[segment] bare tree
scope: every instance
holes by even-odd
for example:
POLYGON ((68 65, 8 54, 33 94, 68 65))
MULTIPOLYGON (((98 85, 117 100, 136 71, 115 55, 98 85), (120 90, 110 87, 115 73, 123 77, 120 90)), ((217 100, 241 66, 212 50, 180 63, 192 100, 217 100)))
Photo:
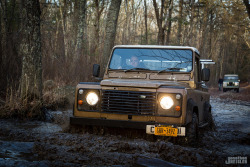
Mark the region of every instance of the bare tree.
POLYGON ((177 40, 177 44, 180 45, 181 45, 182 33, 182 29, 183 15, 183 0, 179 0, 179 12, 178 21, 178 25, 177 40))
POLYGON ((0 18, 1 22, 0 26, 1 32, 0 31, 1 44, 0 55, 2 63, 0 64, 2 71, 0 75, 1 76, 0 91, 4 93, 5 93, 7 87, 16 87, 18 86, 17 82, 19 81, 21 73, 21 59, 18 53, 18 48, 20 36, 20 33, 17 33, 20 27, 19 28, 20 23, 18 18, 20 18, 19 6, 17 6, 17 4, 16 0, 5 1, 1 0, 0 1, 0 18))
POLYGON ((39 0, 23 0, 23 4, 22 15, 23 16, 22 21, 23 39, 20 46, 20 51, 23 57, 22 65, 21 86, 21 97, 27 99, 33 99, 35 98, 42 99, 42 66, 41 57, 42 59, 41 50, 41 43, 40 20, 40 13, 41 15, 39 0))
MULTIPOLYGON (((0 0, 0 78, 2 81, 3 77, 3 70, 2 66, 3 68, 2 57, 2 52, 3 54, 2 49, 2 11, 1 13, 2 9, 2 3, 0 0)), ((1 87, 0 92, 4 91, 2 90, 3 86, 1 83, 0 86, 1 87)))
POLYGON ((163 45, 164 43, 164 34, 166 26, 165 24, 163 27, 163 19, 164 21, 163 14, 165 0, 161 0, 161 5, 160 12, 158 6, 158 5, 156 1, 157 0, 153 0, 153 3, 155 11, 156 18, 158 29, 158 43, 159 45, 163 45))
POLYGON ((190 22, 190 26, 188 38, 188 45, 193 45, 194 44, 193 40, 193 36, 194 22, 195 8, 194 3, 195 5, 195 0, 191 0, 190 4, 191 2, 191 9, 190 22))
POLYGON ((243 0, 244 4, 245 4, 248 15, 248 16, 250 20, 250 5, 249 0, 243 0))
POLYGON ((76 53, 77 59, 79 59, 81 55, 82 53, 83 55, 83 51, 87 52, 87 41, 85 32, 86 30, 86 0, 80 0, 79 3, 79 14, 78 27, 77 36, 76 49, 76 53))
POLYGON ((145 24, 145 44, 148 44, 148 33, 147 20, 148 19, 147 16, 147 2, 148 1, 144 0, 144 4, 145 12, 144 10, 145 24))
POLYGON ((167 19, 168 24, 167 33, 165 45, 166 43, 167 45, 170 44, 170 39, 172 24, 172 18, 173 4, 173 0, 169 0, 169 4, 168 17, 168 21, 167 19))
POLYGON ((89 52, 94 53, 97 51, 97 50, 99 46, 100 38, 100 34, 99 36, 100 30, 100 23, 101 15, 104 9, 104 7, 105 1, 103 0, 94 0, 94 7, 95 13, 94 28, 93 41, 92 39, 91 51, 89 52))
POLYGON ((117 22, 119 14, 121 2, 121 0, 112 0, 108 11, 107 19, 106 23, 106 27, 105 32, 106 30, 106 35, 104 45, 104 49, 103 53, 102 62, 103 65, 107 62, 110 55, 110 53, 114 44, 116 32, 117 22))

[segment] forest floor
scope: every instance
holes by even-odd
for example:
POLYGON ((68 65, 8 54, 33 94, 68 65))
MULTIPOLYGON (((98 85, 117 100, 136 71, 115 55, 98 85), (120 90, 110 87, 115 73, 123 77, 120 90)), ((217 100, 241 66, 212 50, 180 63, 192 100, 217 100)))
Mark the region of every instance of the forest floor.
POLYGON ((199 142, 196 147, 184 146, 165 140, 158 139, 154 141, 143 139, 110 134, 99 135, 92 133, 71 133, 68 131, 69 123, 69 118, 72 114, 72 110, 58 111, 48 111, 47 116, 47 121, 27 121, 11 119, 0 119, 0 166, 42 166, 67 166, 71 167, 78 166, 170 166, 226 166, 230 157, 236 157, 247 158, 248 163, 242 166, 250 166, 250 105, 249 94, 250 86, 241 88, 239 93, 233 92, 229 92, 223 93, 215 88, 210 90, 211 96, 212 113, 216 126, 216 130, 212 131, 203 131, 199 142))

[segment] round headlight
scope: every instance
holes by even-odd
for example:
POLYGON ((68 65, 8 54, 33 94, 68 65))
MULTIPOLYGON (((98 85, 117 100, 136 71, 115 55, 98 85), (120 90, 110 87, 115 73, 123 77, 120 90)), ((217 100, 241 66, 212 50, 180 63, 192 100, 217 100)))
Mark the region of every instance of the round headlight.
POLYGON ((87 103, 90 105, 96 105, 99 99, 97 94, 93 92, 91 92, 87 94, 86 99, 87 103))
POLYGON ((160 104, 163 109, 170 109, 173 105, 174 103, 171 97, 167 96, 163 96, 160 100, 160 104))
POLYGON ((81 89, 79 90, 79 94, 83 94, 84 91, 81 89))

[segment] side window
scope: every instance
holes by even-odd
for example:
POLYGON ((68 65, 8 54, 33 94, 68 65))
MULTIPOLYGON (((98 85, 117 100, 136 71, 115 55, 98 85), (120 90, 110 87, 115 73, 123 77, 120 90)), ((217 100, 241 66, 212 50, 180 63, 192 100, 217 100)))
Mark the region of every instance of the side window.
POLYGON ((196 57, 195 56, 195 61, 194 74, 195 72, 194 77, 194 81, 196 82, 200 82, 201 81, 200 76, 200 63, 198 58, 196 57))

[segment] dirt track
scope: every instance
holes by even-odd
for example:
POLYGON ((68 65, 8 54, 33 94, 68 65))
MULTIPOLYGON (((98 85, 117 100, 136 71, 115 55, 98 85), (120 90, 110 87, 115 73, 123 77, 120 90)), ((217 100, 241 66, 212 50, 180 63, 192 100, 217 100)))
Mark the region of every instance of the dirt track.
POLYGON ((212 111, 217 127, 216 131, 203 131, 200 143, 197 143, 197 147, 192 147, 182 146, 163 140, 150 141, 143 139, 129 138, 119 135, 117 136, 110 134, 103 135, 71 133, 64 133, 68 126, 68 119, 72 111, 65 111, 49 112, 48 119, 53 118, 54 121, 50 122, 31 121, 27 122, 15 120, 0 120, 0 166, 86 166, 110 166, 114 165, 125 166, 175 166, 179 165, 202 166, 225 166, 225 161, 230 157, 234 157, 239 156, 244 157, 248 156, 248 165, 250 161, 250 104, 237 101, 224 101, 217 98, 211 98, 212 111))

